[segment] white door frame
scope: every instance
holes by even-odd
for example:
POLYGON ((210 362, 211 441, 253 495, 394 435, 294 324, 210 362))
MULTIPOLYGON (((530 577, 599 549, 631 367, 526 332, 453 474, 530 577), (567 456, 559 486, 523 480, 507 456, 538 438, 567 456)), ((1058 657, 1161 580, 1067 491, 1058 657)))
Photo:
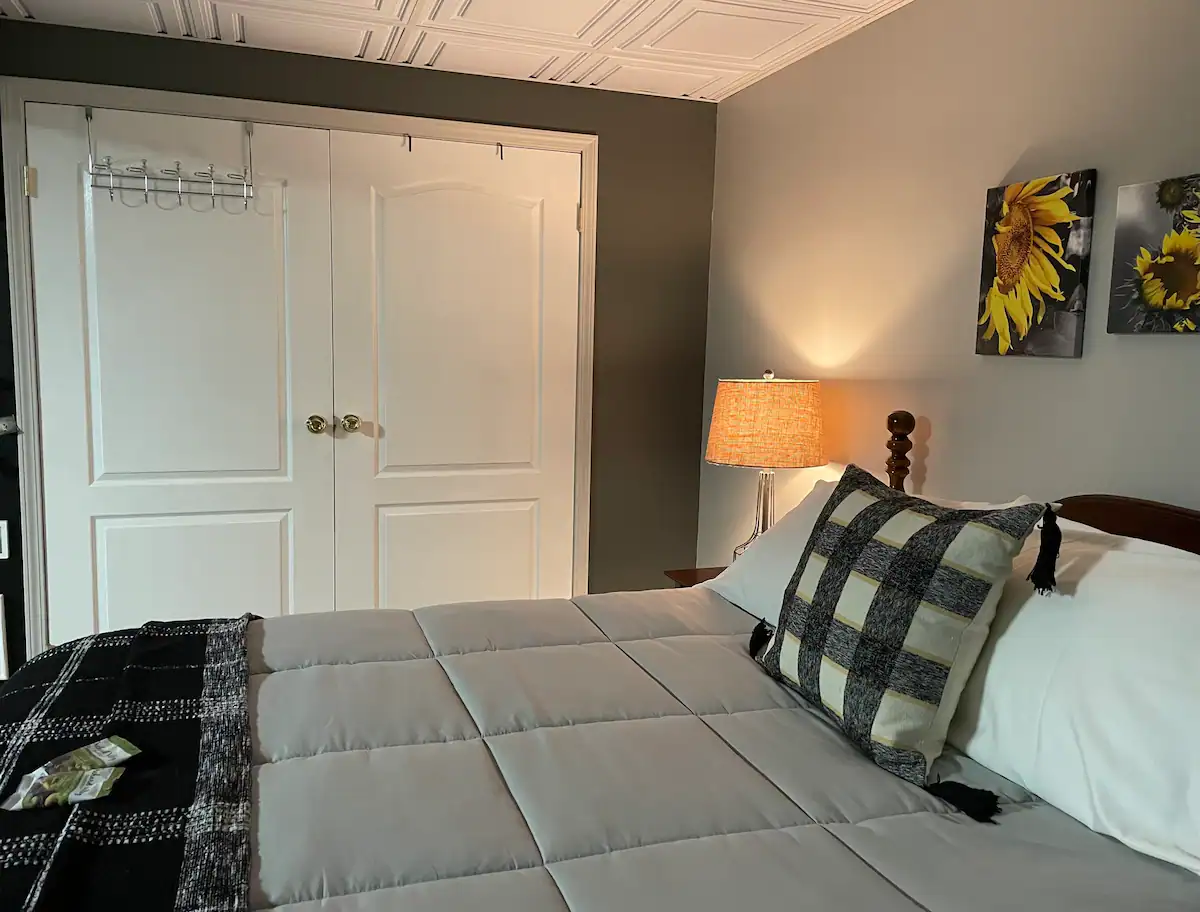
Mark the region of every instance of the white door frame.
POLYGON ((36 352, 29 211, 24 188, 26 157, 25 105, 30 102, 86 106, 347 131, 388 134, 579 153, 582 159, 580 233, 579 344, 577 388, 573 557, 573 593, 587 593, 590 502, 593 352, 596 252, 596 214, 598 140, 596 136, 236 99, 117 87, 3 77, 0 81, 0 137, 2 141, 18 423, 22 431, 18 444, 27 655, 31 657, 47 649, 49 624, 46 582, 40 416, 36 352))

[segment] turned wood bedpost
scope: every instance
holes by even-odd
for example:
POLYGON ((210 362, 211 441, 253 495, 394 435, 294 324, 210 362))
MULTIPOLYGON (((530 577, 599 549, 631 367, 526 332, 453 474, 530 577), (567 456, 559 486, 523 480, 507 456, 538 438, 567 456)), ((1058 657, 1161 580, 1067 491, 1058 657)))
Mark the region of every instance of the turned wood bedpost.
POLYGON ((895 411, 888 416, 887 425, 891 437, 886 445, 892 454, 887 461, 887 467, 891 488, 902 491, 905 489, 905 481, 909 474, 911 462, 907 454, 914 448, 909 436, 915 430, 916 422, 914 416, 908 411, 895 411))

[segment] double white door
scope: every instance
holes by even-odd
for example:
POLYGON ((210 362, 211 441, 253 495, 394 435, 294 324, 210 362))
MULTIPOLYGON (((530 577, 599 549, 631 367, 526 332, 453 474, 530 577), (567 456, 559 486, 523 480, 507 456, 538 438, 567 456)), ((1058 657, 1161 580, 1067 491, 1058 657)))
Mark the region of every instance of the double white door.
MULTIPOLYGON (((50 642, 159 619, 420 605, 453 600, 568 596, 572 592, 575 509, 575 455, 579 308, 580 155, 433 140, 258 124, 253 128, 254 198, 250 201, 91 187, 86 116, 79 107, 30 104, 26 113, 29 162, 38 172, 38 194, 30 202, 41 421, 50 642)), ((94 154, 122 167, 237 173, 249 155, 245 127, 236 122, 95 109, 91 125, 94 154)))

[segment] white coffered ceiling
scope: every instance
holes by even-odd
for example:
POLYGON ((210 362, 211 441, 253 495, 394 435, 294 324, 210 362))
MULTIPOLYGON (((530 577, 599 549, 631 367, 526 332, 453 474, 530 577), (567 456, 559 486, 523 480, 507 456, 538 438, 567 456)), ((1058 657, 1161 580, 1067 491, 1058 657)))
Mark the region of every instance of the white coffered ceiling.
POLYGON ((53 23, 253 46, 327 56, 640 93, 717 101, 905 4, 910 0, 0 0, 0 15, 53 23))

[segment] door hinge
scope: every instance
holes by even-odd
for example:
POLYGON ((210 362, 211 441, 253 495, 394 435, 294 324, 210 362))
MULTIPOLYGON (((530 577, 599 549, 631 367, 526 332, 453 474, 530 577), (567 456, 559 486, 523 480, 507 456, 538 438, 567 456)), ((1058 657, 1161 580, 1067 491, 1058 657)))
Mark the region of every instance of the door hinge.
POLYGON ((583 225, 583 216, 582 205, 581 203, 577 205, 577 231, 581 232, 583 225))
POLYGON ((23 177, 23 192, 25 197, 30 198, 36 198, 38 194, 37 180, 38 178, 37 168, 27 165, 23 167, 22 179, 23 177))

